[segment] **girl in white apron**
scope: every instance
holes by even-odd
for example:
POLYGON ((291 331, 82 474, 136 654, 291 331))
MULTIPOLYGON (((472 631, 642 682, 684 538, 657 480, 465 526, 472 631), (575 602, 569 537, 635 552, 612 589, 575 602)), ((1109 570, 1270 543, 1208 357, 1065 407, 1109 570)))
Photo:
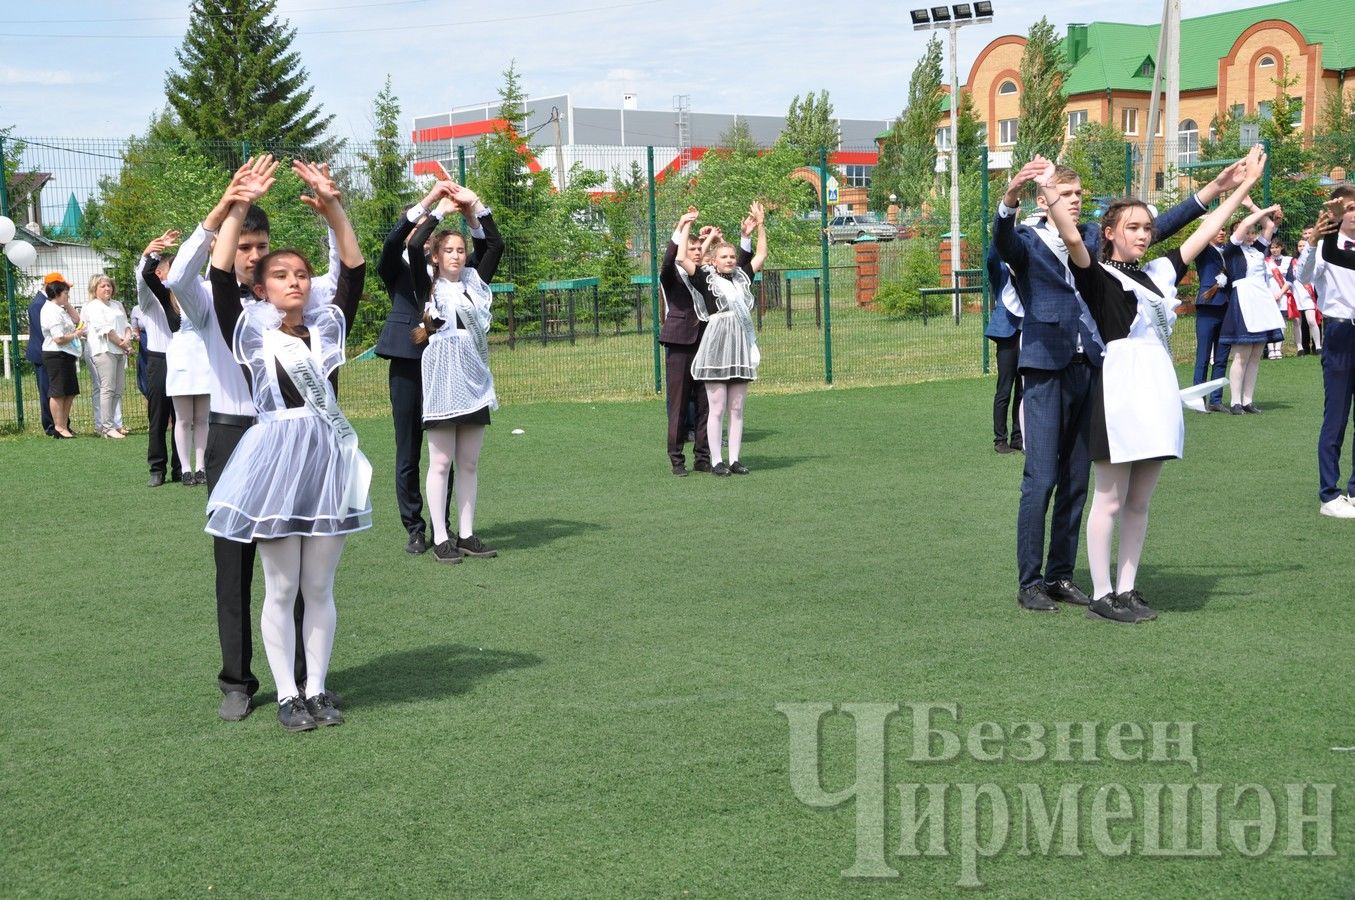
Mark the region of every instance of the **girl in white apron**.
POLYGON ((257 262, 251 296, 243 298, 234 273, 234 258, 247 208, 270 188, 276 164, 270 161, 240 184, 234 205, 219 230, 209 269, 216 319, 247 379, 257 414, 256 424, 247 428, 210 495, 207 533, 233 541, 257 543, 266 583, 260 627, 279 700, 279 721, 287 731, 303 731, 344 721, 325 683, 337 623, 332 584, 347 534, 371 527, 371 507, 368 496, 371 468, 358 447, 356 434, 338 406, 333 381, 345 358, 345 336, 361 295, 365 266, 357 240, 326 167, 294 161, 293 170, 316 194, 302 200, 324 216, 336 236, 340 265, 333 304, 310 303, 311 264, 297 250, 276 250, 257 262), (293 607, 299 590, 304 598, 302 637, 307 667, 304 697, 294 680, 296 630, 293 607))
MULTIPOLYGON (((755 303, 751 286, 767 255, 765 213, 760 203, 754 202, 742 224, 742 240, 737 252, 733 246, 719 239, 717 230, 710 231, 703 241, 702 256, 710 261, 699 266, 690 258, 679 259, 679 275, 691 292, 697 317, 707 323, 691 367, 693 379, 704 383, 709 407, 707 422, 697 424, 706 429, 712 459, 712 475, 723 476, 748 474, 750 470, 740 460, 745 401, 749 383, 756 380, 760 359, 752 313, 755 303), (722 461, 722 427, 726 407, 729 413, 729 463, 722 461), (757 230, 757 250, 752 249, 752 233, 757 230)), ((683 247, 691 228, 690 220, 679 225, 683 247)))
POLYGON ((1069 211, 1058 202, 1051 162, 1039 184, 1050 204, 1050 218, 1068 248, 1070 269, 1079 292, 1095 321, 1107 348, 1099 379, 1093 384, 1090 455, 1095 465, 1095 491, 1087 526, 1087 550, 1094 590, 1087 617, 1130 624, 1157 618, 1134 585, 1147 529, 1149 503, 1165 460, 1183 456, 1184 430, 1181 395, 1168 342, 1176 316, 1176 287, 1190 265, 1264 172, 1265 156, 1258 144, 1248 156, 1243 183, 1203 219, 1181 248, 1142 266, 1141 260, 1152 239, 1152 215, 1146 204, 1133 198, 1114 201, 1103 215, 1102 261, 1093 260, 1069 211), (1119 555, 1116 582, 1112 589, 1111 560, 1114 528, 1119 521, 1119 555))
MULTIPOLYGON (((1267 250, 1265 261, 1267 283, 1273 296, 1282 321, 1282 340, 1267 344, 1266 359, 1281 359, 1283 355, 1283 330, 1290 320, 1298 320, 1297 304, 1292 281, 1296 258, 1286 255, 1284 242, 1278 238, 1273 238, 1267 250)), ((1299 324, 1295 321, 1296 330, 1299 324)))
POLYGON ((1220 343, 1231 348, 1232 358, 1229 373, 1231 411, 1233 415, 1256 414, 1262 411, 1254 404, 1254 390, 1260 360, 1268 343, 1283 340, 1283 322, 1270 286, 1265 257, 1266 247, 1277 226, 1272 214, 1280 209, 1277 205, 1261 210, 1253 206, 1253 211, 1234 227, 1230 241, 1223 249, 1224 258, 1231 271, 1245 268, 1245 277, 1234 280, 1235 302, 1229 305, 1220 334, 1220 343))
POLYGON ((433 558, 441 563, 460 563, 463 557, 493 558, 498 552, 473 533, 478 489, 478 461, 492 410, 499 408, 489 363, 488 333, 492 322, 490 281, 494 277, 504 246, 491 214, 472 190, 449 181, 438 184, 444 195, 438 206, 411 235, 408 247, 414 294, 425 302, 423 324, 414 330, 414 342, 428 344, 421 358, 423 422, 428 437, 429 463, 426 486, 434 537, 433 558), (462 233, 448 230, 432 234, 447 213, 457 207, 476 241, 474 259, 462 233), (456 497, 458 534, 450 535, 447 518, 449 486, 456 497))
MULTIPOLYGON (((1306 355, 1303 336, 1303 326, 1306 322, 1315 353, 1320 356, 1322 351, 1321 313, 1317 308, 1317 292, 1313 284, 1302 282, 1298 277, 1298 267, 1296 263, 1292 269, 1293 294, 1295 305, 1295 311, 1291 316, 1294 320, 1294 335, 1296 355, 1301 356, 1306 355)), ((1304 228, 1303 236, 1297 245, 1295 260, 1301 258, 1305 250, 1312 242, 1312 227, 1304 228)))

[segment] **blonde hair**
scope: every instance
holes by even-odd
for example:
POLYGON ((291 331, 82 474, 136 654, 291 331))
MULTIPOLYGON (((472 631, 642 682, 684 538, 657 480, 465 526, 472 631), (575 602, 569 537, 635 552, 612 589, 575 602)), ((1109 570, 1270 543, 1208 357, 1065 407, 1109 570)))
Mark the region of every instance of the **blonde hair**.
POLYGON ((92 299, 96 297, 96 293, 99 286, 102 282, 107 281, 113 288, 116 292, 116 283, 111 277, 103 273, 99 273, 92 276, 88 284, 88 296, 92 299))

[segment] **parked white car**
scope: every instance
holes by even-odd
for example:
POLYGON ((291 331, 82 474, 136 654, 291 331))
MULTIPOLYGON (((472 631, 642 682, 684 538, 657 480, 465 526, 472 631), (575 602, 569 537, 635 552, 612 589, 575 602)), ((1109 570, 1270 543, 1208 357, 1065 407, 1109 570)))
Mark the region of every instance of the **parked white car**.
POLYGON ((830 222, 827 230, 829 243, 854 242, 868 237, 880 241, 891 241, 898 237, 897 226, 886 223, 867 215, 847 215, 834 217, 830 222))

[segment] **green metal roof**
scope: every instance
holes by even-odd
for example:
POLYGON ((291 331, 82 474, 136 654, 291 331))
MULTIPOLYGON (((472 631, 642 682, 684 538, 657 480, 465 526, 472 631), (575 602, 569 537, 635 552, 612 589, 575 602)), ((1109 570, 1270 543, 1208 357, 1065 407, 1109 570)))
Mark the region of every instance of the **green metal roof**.
MULTIPOLYGON (((1228 54, 1239 35, 1254 23, 1272 18, 1293 23, 1309 43, 1323 44, 1322 63, 1325 69, 1355 69, 1355 39, 1347 22, 1353 9, 1350 0, 1288 0, 1181 20, 1181 90, 1213 88, 1218 83, 1218 61, 1228 54)), ((1160 25, 1136 25, 1102 22, 1087 24, 1088 51, 1071 70, 1063 88, 1067 95, 1102 91, 1106 89, 1152 91, 1152 77, 1137 74, 1145 58, 1156 60, 1160 25)))

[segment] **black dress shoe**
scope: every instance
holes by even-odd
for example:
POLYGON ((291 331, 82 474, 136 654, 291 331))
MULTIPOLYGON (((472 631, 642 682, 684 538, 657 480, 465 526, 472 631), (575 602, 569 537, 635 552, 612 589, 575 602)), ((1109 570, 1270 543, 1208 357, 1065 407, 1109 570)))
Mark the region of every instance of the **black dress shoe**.
POLYGON ((711 468, 711 473, 716 476, 723 477, 728 477, 731 473, 729 465, 722 461, 711 468))
POLYGON ((1120 595, 1108 594, 1092 602, 1086 612, 1086 617, 1098 620, 1126 624, 1135 624, 1138 620, 1137 616, 1120 595))
POLYGON ((304 700, 299 696, 294 696, 281 701, 279 705, 278 719, 284 729, 291 732, 314 730, 318 724, 308 711, 304 700))
POLYGON ((672 467, 672 475, 679 477, 686 477, 689 473, 685 465, 686 464, 674 464, 672 467))
POLYGON ((1242 406, 1243 412, 1249 414, 1260 414, 1262 411, 1253 402, 1242 406))
POLYGON ((165 482, 165 475, 161 472, 152 472, 147 482, 147 486, 152 488, 162 486, 165 482))
POLYGON ((735 461, 729 464, 729 471, 735 475, 748 475, 751 470, 739 461, 735 461))
POLYGON ((1239 416, 1245 414, 1242 404, 1233 403, 1230 409, 1231 414, 1235 416, 1239 416))
POLYGON ((343 724, 344 717, 335 704, 336 697, 328 692, 323 692, 315 697, 305 699, 304 704, 306 709, 317 726, 329 726, 343 724))
POLYGON ((1132 589, 1119 595, 1124 604, 1133 612, 1138 622, 1151 621, 1157 618, 1157 612, 1147 605, 1139 591, 1132 589))
POLYGON ((996 441, 994 444, 994 449, 997 454, 1010 454, 1014 451, 1007 441, 996 441))
POLYGON ((712 467, 709 461, 695 461, 693 468, 694 471, 700 473, 711 473, 712 467))
POLYGON ((453 540, 449 539, 437 544, 433 548, 432 555, 437 562, 449 564, 459 564, 461 561, 461 555, 457 548, 456 544, 453 540))
POLYGON ((1213 413, 1219 413, 1226 412, 1227 408, 1220 402, 1212 402, 1207 405, 1208 412, 1213 413))
POLYGON ((225 721, 241 721, 249 715, 251 708, 251 697, 244 691, 230 691, 225 694, 218 710, 219 717, 225 721))
POLYGON ((207 477, 205 471, 199 471, 194 474, 195 484, 205 486, 207 483, 207 477))
POLYGON ((1049 612, 1058 612, 1057 604, 1047 595, 1044 584, 1037 584, 1019 590, 1017 598, 1018 605, 1023 609, 1030 611, 1049 612))
POLYGON ((405 549, 407 553, 414 555, 423 554, 427 549, 425 534, 422 531, 414 530, 409 532, 407 544, 405 549))
POLYGON ((497 556, 497 550, 483 543, 476 535, 472 534, 471 536, 457 539, 456 546, 459 553, 463 556, 482 558, 492 558, 497 556))
POLYGON ((1046 594, 1053 600, 1087 607, 1092 601, 1071 579, 1060 579, 1054 582, 1045 582, 1044 587, 1046 594))
POLYGON ((1023 452, 1024 448, 1023 439, 1018 438, 1009 441, 1009 446, 1013 452, 1023 452))

